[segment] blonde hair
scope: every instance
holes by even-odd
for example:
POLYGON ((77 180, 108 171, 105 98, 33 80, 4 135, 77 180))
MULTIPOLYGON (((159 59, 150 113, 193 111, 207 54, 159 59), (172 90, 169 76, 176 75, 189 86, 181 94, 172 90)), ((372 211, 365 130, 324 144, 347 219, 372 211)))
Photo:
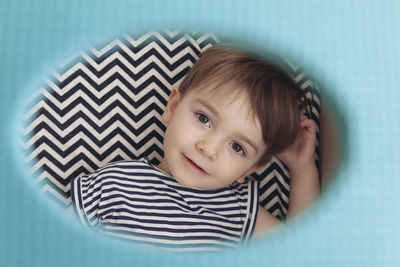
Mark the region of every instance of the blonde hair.
POLYGON ((300 111, 303 107, 305 98, 301 89, 288 73, 277 66, 271 63, 249 55, 231 47, 213 46, 202 53, 199 59, 189 71, 179 87, 182 97, 191 90, 202 88, 208 85, 214 86, 214 90, 218 90, 220 84, 233 83, 237 86, 231 88, 239 88, 245 90, 248 96, 252 115, 258 118, 261 126, 263 139, 267 147, 267 151, 262 156, 258 163, 260 166, 268 162, 272 157, 283 151, 293 144, 299 131, 300 119, 300 111))

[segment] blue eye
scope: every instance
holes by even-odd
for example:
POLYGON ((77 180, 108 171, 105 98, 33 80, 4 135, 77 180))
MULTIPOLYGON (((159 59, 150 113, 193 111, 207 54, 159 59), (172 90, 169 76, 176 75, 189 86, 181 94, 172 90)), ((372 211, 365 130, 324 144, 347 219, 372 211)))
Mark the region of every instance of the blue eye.
POLYGON ((232 145, 231 146, 234 151, 239 154, 245 155, 245 154, 244 150, 240 144, 236 143, 232 143, 232 145))
POLYGON ((206 115, 199 113, 198 112, 197 117, 200 122, 201 123, 207 126, 208 127, 212 126, 210 124, 210 120, 206 115))

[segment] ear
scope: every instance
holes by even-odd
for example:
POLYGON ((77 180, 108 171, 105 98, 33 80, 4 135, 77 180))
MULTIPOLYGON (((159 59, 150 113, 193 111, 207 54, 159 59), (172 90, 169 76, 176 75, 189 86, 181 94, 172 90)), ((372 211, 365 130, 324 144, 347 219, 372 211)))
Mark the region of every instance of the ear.
POLYGON ((238 184, 239 183, 243 183, 246 177, 250 175, 250 174, 254 172, 259 168, 261 167, 260 165, 256 164, 254 166, 250 168, 247 172, 237 179, 238 184))
POLYGON ((173 112, 177 106, 180 101, 181 97, 181 95, 178 87, 174 87, 172 91, 171 92, 167 105, 163 114, 162 117, 163 122, 168 123, 169 123, 172 117, 173 112))

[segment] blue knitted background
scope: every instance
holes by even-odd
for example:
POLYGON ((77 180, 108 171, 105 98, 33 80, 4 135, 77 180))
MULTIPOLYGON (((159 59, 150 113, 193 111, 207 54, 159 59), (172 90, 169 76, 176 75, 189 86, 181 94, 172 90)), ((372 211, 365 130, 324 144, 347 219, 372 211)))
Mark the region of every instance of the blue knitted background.
POLYGON ((218 266, 390 266, 400 266, 400 212, 400 164, 400 123, 398 119, 400 112, 400 71, 399 26, 400 2, 364 0, 308 1, 283 0, 279 1, 208 1, 104 0, 90 1, 14 0, 0 3, 0 133, 0 266, 218 266), (289 58, 315 78, 323 90, 323 99, 335 107, 344 137, 345 155, 335 180, 312 208, 288 224, 284 230, 271 233, 240 250, 220 252, 213 254, 172 254, 133 247, 84 230, 42 199, 32 185, 23 158, 19 152, 19 139, 24 105, 51 69, 84 48, 133 30, 142 31, 165 28, 188 30, 195 29, 204 32, 211 32, 247 43, 260 49, 266 48, 289 58))

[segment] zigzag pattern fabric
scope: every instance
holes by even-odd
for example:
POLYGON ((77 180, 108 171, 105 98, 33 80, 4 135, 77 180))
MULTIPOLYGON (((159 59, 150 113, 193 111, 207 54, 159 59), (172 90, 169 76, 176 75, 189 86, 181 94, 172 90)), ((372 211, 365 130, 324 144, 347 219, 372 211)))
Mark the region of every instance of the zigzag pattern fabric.
MULTIPOLYGON (((136 159, 146 156, 155 164, 161 160, 163 154, 162 147, 163 137, 166 127, 162 122, 161 116, 166 105, 171 89, 179 83, 204 50, 218 42, 218 38, 214 34, 186 33, 178 31, 164 31, 128 35, 81 52, 57 68, 46 80, 42 88, 33 96, 24 118, 23 145, 32 176, 40 189, 56 203, 66 209, 71 208, 70 187, 71 178, 86 174, 111 162, 127 159, 136 159)), ((287 211, 290 188, 289 173, 282 163, 275 158, 253 177, 260 181, 260 202, 269 212, 280 218, 284 218, 287 211)), ((319 94, 312 82, 293 65, 288 64, 294 75, 312 101, 312 113, 314 121, 319 122, 319 94)))

